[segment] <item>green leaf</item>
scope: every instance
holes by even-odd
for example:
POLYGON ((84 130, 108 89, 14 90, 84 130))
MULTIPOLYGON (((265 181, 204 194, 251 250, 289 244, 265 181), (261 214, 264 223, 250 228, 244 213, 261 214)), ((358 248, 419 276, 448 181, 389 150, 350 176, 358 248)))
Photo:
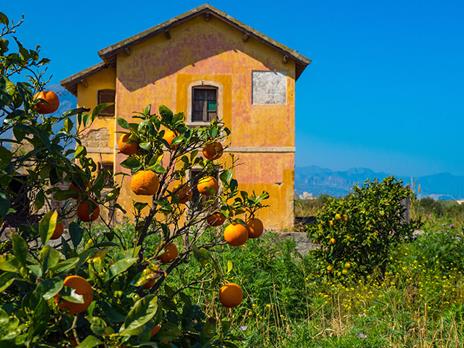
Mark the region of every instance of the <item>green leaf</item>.
POLYGON ((61 253, 48 245, 45 245, 42 249, 39 254, 42 266, 42 270, 44 275, 48 270, 50 268, 52 268, 56 266, 61 258, 63 257, 61 253))
POLYGON ((65 132, 70 133, 72 131, 73 127, 73 123, 69 117, 64 120, 64 128, 65 132))
POLYGON ((28 247, 27 243, 20 235, 16 234, 14 234, 12 238, 13 248, 13 252, 16 258, 19 262, 21 265, 26 266, 26 260, 28 252, 28 247))
POLYGON ((79 257, 75 257, 60 262, 53 267, 52 267, 49 269, 56 273, 62 273, 67 272, 72 269, 76 267, 79 262, 80 258, 79 257))
POLYGON ((111 279, 115 277, 124 272, 137 262, 138 258, 134 257, 130 258, 127 258, 119 260, 110 267, 108 275, 109 279, 111 279))
POLYGON ((40 222, 39 225, 39 235, 41 239, 42 244, 46 244, 54 233, 56 227, 58 216, 58 212, 56 211, 51 211, 44 215, 44 216, 40 222))
POLYGON ((52 298, 62 290, 63 286, 63 280, 61 279, 44 279, 41 284, 43 287, 45 291, 46 292, 42 295, 43 299, 47 301, 52 298))
POLYGON ((118 125, 123 128, 126 129, 130 129, 129 123, 124 119, 119 117, 118 116, 117 121, 118 125))
POLYGON ((3 219, 7 214, 10 208, 10 201, 7 199, 3 197, 0 197, 0 218, 2 218, 3 219))
POLYGON ((12 285, 15 279, 16 274, 8 272, 7 272, 0 274, 0 293, 1 293, 7 289, 8 287, 12 285))
POLYGON ((161 164, 157 164, 157 163, 147 168, 147 170, 151 170, 159 174, 163 174, 167 172, 167 171, 161 164))
POLYGON ((150 151, 151 149, 151 144, 148 142, 142 142, 144 143, 140 143, 139 146, 141 148, 147 151, 150 151))
POLYGON ((82 155, 85 156, 87 152, 84 146, 80 145, 78 145, 76 149, 74 154, 74 158, 77 158, 82 155))
POLYGON ((228 260, 227 263, 227 273, 230 273, 231 272, 233 268, 233 264, 231 260, 228 260))
POLYGON ((121 166, 128 169, 133 169, 141 167, 142 165, 138 159, 134 157, 128 157, 128 158, 120 163, 121 166))
POLYGON ((8 26, 9 24, 9 20, 7 16, 2 12, 0 12, 0 23, 5 24, 3 25, 8 26))
POLYGON ((230 170, 224 170, 220 175, 220 180, 225 184, 229 184, 232 178, 232 171, 230 170))
POLYGON ((20 265, 18 261, 14 256, 6 254, 7 255, 0 255, 0 270, 6 272, 10 272, 19 273, 19 267, 20 265))
POLYGON ((156 314, 158 307, 157 302, 157 298, 153 295, 148 295, 141 299, 136 302, 129 312, 124 323, 120 329, 120 335, 126 336, 130 336, 139 334, 143 329, 146 324, 151 321, 156 314))
POLYGON ((78 245, 79 245, 82 239, 83 235, 83 231, 81 227, 78 223, 74 222, 72 222, 69 226, 69 233, 73 244, 76 249, 78 245))
POLYGON ((102 343, 99 339, 92 335, 88 336, 76 347, 79 348, 91 348, 96 347, 102 344, 102 343))

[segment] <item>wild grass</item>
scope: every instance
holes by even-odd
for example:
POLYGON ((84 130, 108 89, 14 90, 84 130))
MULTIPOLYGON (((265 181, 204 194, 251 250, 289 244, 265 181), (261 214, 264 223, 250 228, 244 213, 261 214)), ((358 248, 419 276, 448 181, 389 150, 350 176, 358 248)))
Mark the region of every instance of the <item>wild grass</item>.
MULTIPOLYGON (((258 240, 253 240, 240 248, 225 247, 223 252, 215 253, 214 257, 225 271, 232 266, 226 278, 241 284, 245 293, 244 303, 236 309, 226 310, 217 305, 217 292, 207 280, 189 292, 207 314, 221 320, 223 326, 220 330, 229 327, 239 346, 249 347, 464 347, 464 249, 462 229, 448 228, 443 230, 428 230, 413 242, 400 245, 395 251, 384 279, 369 277, 365 279, 320 279, 313 269, 312 255, 301 256, 296 252, 294 243, 270 233, 258 240)), ((194 280, 206 268, 194 261, 171 277, 170 284, 174 286, 194 280)))

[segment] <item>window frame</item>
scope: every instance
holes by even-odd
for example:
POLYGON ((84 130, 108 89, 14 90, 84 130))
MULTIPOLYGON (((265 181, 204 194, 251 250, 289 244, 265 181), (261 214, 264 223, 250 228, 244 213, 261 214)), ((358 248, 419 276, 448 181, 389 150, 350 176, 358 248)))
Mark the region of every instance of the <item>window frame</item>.
POLYGON ((188 86, 188 100, 186 121, 187 125, 192 126, 205 126, 211 123, 208 121, 193 121, 193 99, 194 89, 212 89, 216 90, 216 120, 221 120, 223 111, 223 89, 222 85, 216 82, 212 81, 200 80, 202 81, 196 81, 192 83, 188 86))
POLYGON ((106 103, 100 101, 102 92, 103 93, 110 92, 114 94, 114 99, 112 103, 109 107, 104 110, 101 111, 98 116, 107 117, 114 117, 115 115, 115 108, 116 94, 116 90, 114 89, 110 89, 106 88, 108 89, 101 89, 97 90, 97 105, 101 104, 102 103, 106 103), (110 112, 105 112, 106 109, 110 109, 108 108, 112 108, 112 113, 110 112))

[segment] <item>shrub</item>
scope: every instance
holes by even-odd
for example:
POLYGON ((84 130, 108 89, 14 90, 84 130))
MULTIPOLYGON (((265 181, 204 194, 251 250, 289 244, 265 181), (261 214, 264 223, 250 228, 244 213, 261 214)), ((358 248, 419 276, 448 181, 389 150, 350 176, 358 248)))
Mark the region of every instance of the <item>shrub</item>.
MULTIPOLYGON (((165 106, 159 107, 159 114, 152 113, 150 105, 129 122, 121 117, 117 120, 124 133, 121 143, 128 157, 120 164, 129 171, 118 175, 131 178, 131 187, 136 197, 131 208, 135 222, 131 228, 114 227, 99 212, 116 210, 127 213, 117 202, 120 187, 116 185, 103 192, 104 183, 111 182, 107 172, 99 169, 79 140, 79 132, 88 127, 107 104, 98 105, 94 110, 77 109, 54 115, 60 100, 53 92, 36 93, 44 89, 42 68, 48 61, 40 58, 38 51, 25 49, 15 37, 19 52, 9 52, 9 41, 17 26, 0 12, 0 106, 2 121, 0 125, 0 217, 1 221, 0 292, 0 346, 42 346, 65 347, 80 344, 84 347, 154 346, 158 343, 180 346, 201 346, 226 344, 228 332, 216 333, 216 319, 207 317, 184 293, 183 288, 176 289, 165 286, 165 281, 178 266, 189 263, 192 257, 208 259, 211 250, 224 243, 221 228, 208 226, 208 216, 218 212, 230 224, 240 224, 246 230, 267 197, 267 192, 258 195, 240 191, 232 171, 235 161, 217 161, 223 154, 216 144, 210 160, 197 155, 210 143, 225 142, 230 132, 221 122, 213 122, 206 127, 191 128, 185 125, 183 113, 175 114, 165 106), (67 223, 69 234, 62 233, 62 222, 67 223), (207 183, 198 184, 206 176, 207 183), (196 174, 188 175, 193 167, 196 174)), ((210 287, 217 292, 227 283, 225 278, 216 275, 210 287)), ((240 303, 236 297, 233 306, 240 303)))
POLYGON ((373 181, 368 181, 361 187, 354 187, 353 192, 341 199, 330 199, 323 208, 318 212, 316 224, 307 226, 308 233, 314 242, 320 244, 320 248, 316 253, 318 257, 320 272, 330 276, 344 277, 351 274, 364 276, 375 272, 384 273, 392 247, 401 241, 410 239, 414 230, 418 227, 418 223, 414 221, 407 221, 405 215, 406 209, 405 204, 412 196, 412 192, 408 187, 404 187, 402 183, 391 177, 385 179, 381 182, 373 181))

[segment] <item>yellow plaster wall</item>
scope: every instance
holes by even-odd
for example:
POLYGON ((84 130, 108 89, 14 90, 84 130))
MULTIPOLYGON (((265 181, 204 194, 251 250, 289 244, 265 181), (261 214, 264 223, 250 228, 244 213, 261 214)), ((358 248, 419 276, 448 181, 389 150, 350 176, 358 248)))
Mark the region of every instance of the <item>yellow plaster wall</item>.
MULTIPOLYGON (((136 111, 140 111, 149 103, 156 111, 158 106, 164 104, 176 111, 187 112, 189 103, 189 87, 193 82, 211 81, 218 85, 222 96, 222 102, 219 106, 220 116, 232 131, 230 147, 267 147, 271 148, 294 147, 294 113, 295 65, 291 60, 284 64, 282 54, 252 38, 244 43, 242 33, 214 18, 206 22, 203 18, 196 18, 170 30, 171 40, 164 35, 158 35, 131 47, 129 54, 123 52, 117 56, 116 93, 116 115, 128 118, 136 111), (287 76, 287 101, 285 105, 252 105, 252 74, 254 70, 268 70, 277 71, 287 76)), ((243 165, 236 169, 236 176, 243 189, 259 191, 264 189, 271 194, 271 207, 261 214, 267 226, 276 229, 291 227, 293 223, 293 191, 294 153, 237 153, 243 165)), ((127 207, 133 199, 141 200, 130 192, 128 185, 124 185, 120 204, 127 207)), ((116 171, 126 171, 117 164, 126 157, 116 154, 116 171)))

